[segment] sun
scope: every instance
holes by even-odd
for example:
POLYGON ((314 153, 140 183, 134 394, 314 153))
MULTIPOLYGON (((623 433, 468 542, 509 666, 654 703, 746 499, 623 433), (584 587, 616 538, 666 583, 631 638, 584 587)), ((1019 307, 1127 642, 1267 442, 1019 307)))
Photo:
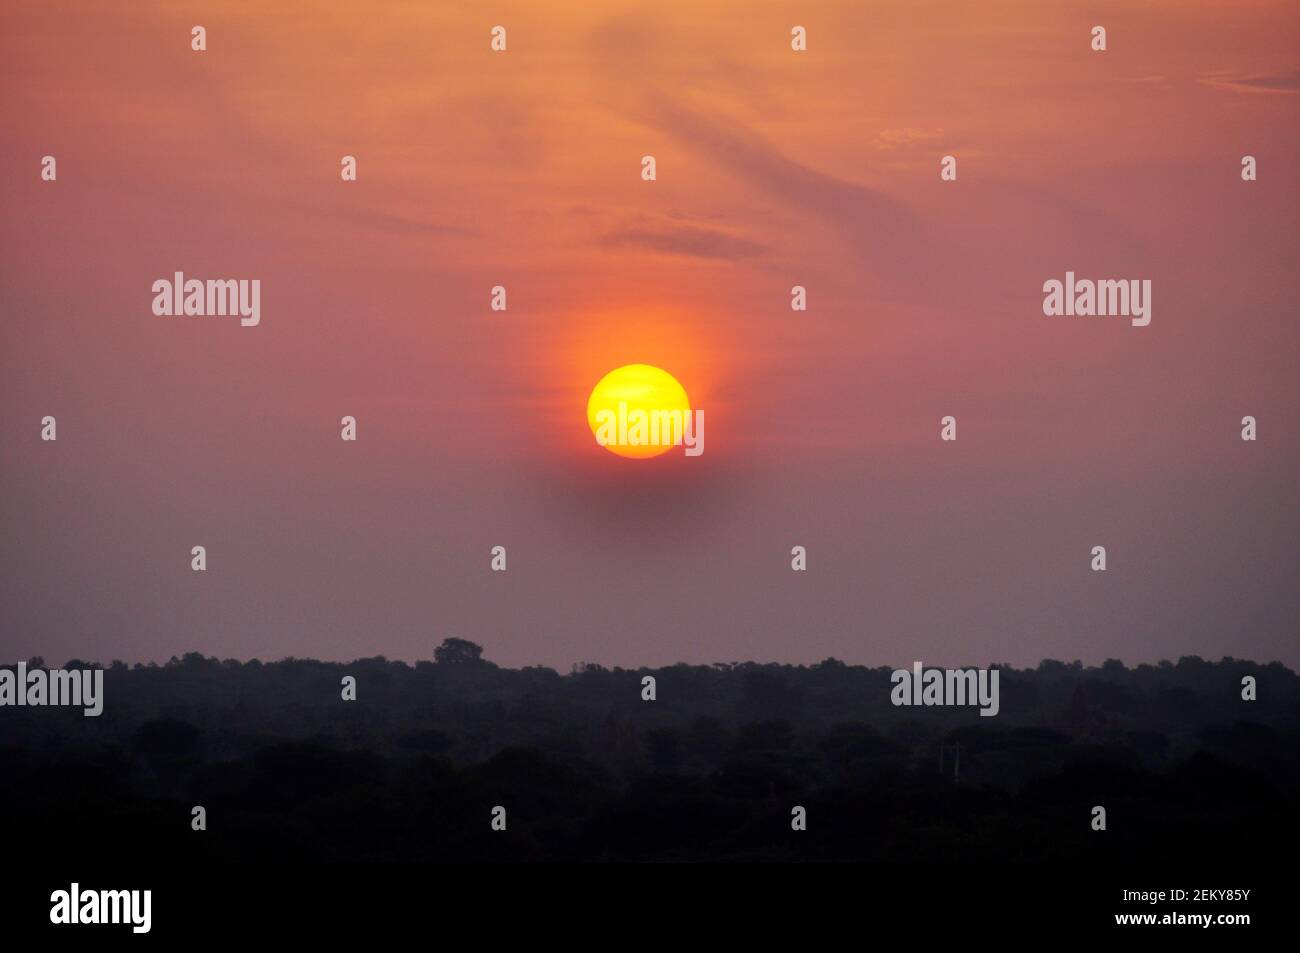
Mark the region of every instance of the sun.
POLYGON ((688 421, 691 410, 688 396, 682 385, 668 372, 648 364, 628 364, 612 370, 599 380, 591 392, 587 407, 588 423, 599 444, 614 454, 629 458, 645 459, 661 455, 681 444, 680 436, 676 439, 670 421, 688 421))

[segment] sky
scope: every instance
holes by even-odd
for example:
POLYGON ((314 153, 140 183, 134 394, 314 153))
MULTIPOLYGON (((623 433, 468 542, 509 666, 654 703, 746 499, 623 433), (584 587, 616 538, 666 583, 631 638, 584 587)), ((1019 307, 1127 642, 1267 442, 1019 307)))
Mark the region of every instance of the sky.
POLYGON ((911 666, 1232 657, 1300 664, 1297 264, 1300 10, 1292 0, 1029 3, 904 0, 861 2, 90 3, 5 4, 0 26, 0 658, 163 660, 192 650, 223 658, 426 659, 444 637, 470 638, 500 665, 656 665, 746 660, 911 666), (612 367, 648 362, 674 374, 707 418, 704 455, 624 460, 595 445, 584 411, 591 386, 612 367), (152 283, 174 274, 261 280, 261 322, 154 315, 152 283), (1152 321, 1043 315, 1043 282, 1066 275, 1152 281, 1152 321), (340 440, 341 416, 357 417, 357 442, 340 440), (507 51, 490 50, 492 26, 506 26, 507 51), (1240 439, 1242 416, 1257 417, 1258 440, 1240 439), (1258 181, 1241 180, 1242 156, 1256 156, 1258 181), (957 418, 957 441, 939 440, 944 415, 957 418), (192 546, 206 547, 208 570, 191 571, 192 546), (791 571, 794 545, 807 547, 807 572, 791 571), (790 309, 792 286, 807 288, 807 311, 790 309), (356 156, 357 181, 341 180, 342 156, 356 156), (807 51, 791 50, 792 26, 807 28, 807 51), (507 311, 489 308, 494 285, 507 288, 507 311), (942 156, 957 158, 957 180, 940 179, 942 156), (507 547, 507 572, 488 566, 496 545, 507 547), (43 416, 57 418, 57 441, 41 440, 43 416), (1106 52, 1089 48, 1096 24, 1107 28, 1106 52), (57 158, 57 180, 41 181, 44 155, 57 158), (206 27, 207 50, 191 50, 193 25, 206 27), (1090 569, 1096 545, 1107 547, 1107 571, 1090 569), (642 156, 656 157, 656 180, 642 180, 642 156))

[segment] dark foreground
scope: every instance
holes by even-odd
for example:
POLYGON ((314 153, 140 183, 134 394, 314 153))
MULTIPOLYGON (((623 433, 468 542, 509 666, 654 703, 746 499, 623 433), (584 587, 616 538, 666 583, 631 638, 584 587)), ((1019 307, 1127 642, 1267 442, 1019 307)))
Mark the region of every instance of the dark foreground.
POLYGON ((1284 666, 1195 659, 1129 670, 1115 663, 1095 670, 1048 661, 1035 670, 1001 670, 1001 713, 983 719, 972 709, 893 707, 888 672, 828 662, 808 668, 749 664, 636 671, 587 668, 562 677, 549 669, 504 670, 482 660, 442 658, 442 662, 411 665, 374 659, 338 664, 291 660, 271 664, 220 662, 193 655, 160 667, 111 667, 105 674, 105 709, 97 719, 64 709, 0 708, 0 811, 19 822, 5 833, 10 851, 83 851, 190 864, 319 861, 858 861, 919 864, 1234 861, 1261 845, 1293 846, 1300 777, 1300 680, 1284 666), (1258 680, 1258 701, 1242 701, 1240 683, 1247 673, 1258 680), (343 676, 356 678, 356 701, 341 699, 343 676), (642 700, 644 675, 657 678, 655 701, 642 700), (791 829, 796 806, 806 812, 806 830, 791 829), (194 807, 203 807, 207 830, 193 830, 194 807), (1094 830, 1097 806, 1105 808, 1105 830, 1094 830), (497 807, 504 809, 505 831, 491 825, 497 807))
MULTIPOLYGON (((1117 929, 1116 914, 1255 914, 1283 895, 1264 874, 1294 854, 1300 787, 1300 679, 1286 667, 1231 660, 1091 669, 1049 661, 1032 670, 1000 669, 1000 713, 983 719, 975 709, 894 707, 887 667, 720 665, 632 671, 585 667, 563 676, 547 669, 501 670, 462 642, 441 647, 436 663, 223 662, 191 655, 163 666, 112 666, 105 672, 102 716, 51 708, 0 708, 0 802, 6 857, 21 858, 26 875, 0 902, 6 921, 47 930, 53 890, 142 887, 154 891, 156 935, 246 935, 249 924, 296 909, 303 916, 270 934, 303 936, 376 921, 408 926, 433 915, 429 903, 492 915, 504 890, 516 912, 533 903, 542 918, 581 899, 591 914, 623 909, 633 897, 670 896, 676 910, 740 889, 756 907, 856 909, 864 922, 948 913, 946 925, 988 920, 1038 922, 1066 930, 1117 929), (855 868, 809 867, 801 877, 734 869, 724 879, 678 869, 668 882, 646 867, 606 877, 591 867, 559 875, 473 868, 435 874, 428 864, 500 862, 854 862, 855 868), (1192 900, 1194 890, 1244 890, 1251 898, 1192 900), (1163 901, 1126 901, 1125 891, 1170 891, 1163 901), (1256 678, 1258 701, 1240 697, 1245 676, 1256 678), (356 700, 343 700, 344 677, 356 679, 356 700), (643 700, 645 676, 655 678, 655 700, 643 700), (807 828, 793 829, 800 808, 807 828)), ((130 929, 82 925, 52 928, 105 931, 130 929)))

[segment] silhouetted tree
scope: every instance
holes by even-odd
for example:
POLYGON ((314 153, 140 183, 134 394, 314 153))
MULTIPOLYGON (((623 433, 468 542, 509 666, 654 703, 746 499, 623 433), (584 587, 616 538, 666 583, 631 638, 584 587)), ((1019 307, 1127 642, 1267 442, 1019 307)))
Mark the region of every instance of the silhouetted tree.
POLYGON ((452 637, 443 640, 442 644, 435 649, 434 656, 436 664, 462 664, 473 663, 481 661, 483 647, 468 640, 452 637))

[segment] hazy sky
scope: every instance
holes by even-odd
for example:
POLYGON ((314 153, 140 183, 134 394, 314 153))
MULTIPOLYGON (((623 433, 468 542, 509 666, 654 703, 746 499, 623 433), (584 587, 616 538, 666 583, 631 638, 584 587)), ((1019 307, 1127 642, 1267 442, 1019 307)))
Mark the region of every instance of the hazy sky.
POLYGON ((193 650, 222 657, 426 658, 445 636, 471 638, 503 665, 743 660, 958 664, 1231 655, 1300 664, 1297 240, 1300 217, 1300 9, 1293 0, 1048 3, 893 0, 886 2, 90 3, 7 4, 0 14, 0 658, 162 659, 193 650), (674 373, 707 416, 705 455, 622 460, 595 446, 584 415, 588 391, 608 369, 637 361, 674 373), (191 277, 261 279, 261 322, 153 315, 151 283, 178 271, 191 277), (1152 319, 1044 317, 1042 283, 1065 275, 1152 280, 1152 319), (509 571, 489 572, 491 546, 507 546, 509 571), (489 288, 507 286, 509 311, 489 310, 489 288), (358 417, 358 442, 339 440, 342 415, 358 417), (942 155, 958 157, 958 181, 939 181, 942 155), (790 311, 792 285, 808 287, 808 312, 790 311), (493 25, 507 26, 508 52, 488 49, 493 25), (940 417, 957 417, 958 441, 940 442, 940 417), (792 25, 808 28, 808 52, 790 51, 792 25), (1108 28, 1108 51, 1089 50, 1092 25, 1108 28), (808 572, 790 571, 793 545, 808 547, 808 572), (207 547, 209 571, 191 572, 190 548, 207 547), (1109 570, 1090 572, 1092 546, 1107 547, 1109 570), (1244 154, 1258 157, 1258 182, 1240 180, 1244 154), (1259 419, 1258 442, 1239 439, 1245 414, 1259 419), (345 154, 357 156, 358 182, 340 181, 345 154), (642 155, 656 156, 658 181, 640 180, 642 155), (207 52, 189 49, 194 24, 207 27, 207 52), (44 415, 57 417, 58 441, 40 441, 44 415), (57 182, 39 178, 45 154, 57 158, 57 182))

